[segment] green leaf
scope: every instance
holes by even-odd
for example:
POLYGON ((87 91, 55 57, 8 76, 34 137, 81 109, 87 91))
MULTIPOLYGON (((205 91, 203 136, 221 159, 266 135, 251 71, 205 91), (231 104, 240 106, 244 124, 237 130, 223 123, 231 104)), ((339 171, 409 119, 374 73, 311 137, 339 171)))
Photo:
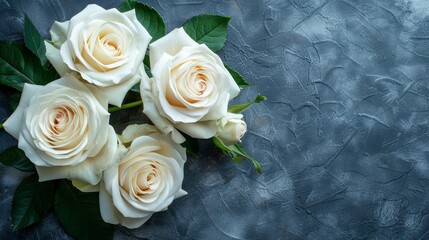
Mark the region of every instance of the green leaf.
POLYGON ((150 69, 150 58, 148 54, 146 54, 144 60, 143 59, 144 66, 146 73, 150 79, 152 76, 150 69))
POLYGON ((140 93, 140 83, 139 83, 135 85, 130 89, 132 92, 140 93))
POLYGON ((248 103, 235 105, 231 106, 228 107, 228 112, 235 113, 240 113, 247 109, 247 108, 256 103, 259 103, 268 99, 264 96, 259 94, 255 99, 254 101, 248 103))
POLYGON ((207 45, 212 51, 216 51, 221 49, 223 47, 227 37, 227 28, 230 18, 231 17, 224 17, 226 16, 202 14, 204 15, 199 15, 192 18, 183 25, 184 30, 186 31, 188 35, 198 43, 207 45))
POLYGON ((241 87, 245 87, 250 86, 244 79, 242 75, 241 75, 236 71, 230 67, 228 65, 224 64, 225 67, 229 72, 237 84, 237 85, 241 87))
POLYGON ((113 225, 103 222, 100 212, 99 199, 99 194, 95 192, 89 193, 85 193, 81 192, 72 185, 70 181, 66 180, 62 180, 57 189, 54 204, 54 211, 65 231, 74 238, 79 239, 113 239, 113 225))
POLYGON ((47 213, 51 206, 55 191, 55 181, 38 182, 38 178, 37 174, 33 174, 22 181, 17 188, 15 192, 13 200, 12 213, 13 231, 18 230, 33 224, 37 222, 47 213))
POLYGON ((43 66, 46 70, 49 65, 48 58, 44 55, 46 54, 46 50, 43 39, 38 31, 27 15, 25 15, 24 20, 24 39, 26 47, 34 53, 39 59, 42 66, 43 66))
POLYGON ((59 76, 53 68, 46 71, 44 70, 39 61, 31 52, 16 44, 9 42, 0 42, 0 84, 14 88, 21 91, 25 83, 41 85, 45 85, 54 80, 59 78, 59 76))
POLYGON ((126 0, 121 3, 117 8, 121 12, 131 11, 129 10, 135 9, 136 15, 138 20, 146 29, 152 37, 152 42, 166 35, 166 27, 164 22, 161 16, 156 10, 149 6, 140 2, 133 0, 126 0))
POLYGON ((0 87, 0 91, 5 97, 6 95, 7 100, 6 100, 11 110, 14 111, 17 107, 19 103, 21 95, 21 92, 13 88, 6 86, 2 86, 0 87))
POLYGON ((241 146, 237 145, 239 144, 236 144, 229 146, 229 148, 236 153, 242 156, 246 159, 247 159, 251 160, 254 166, 258 173, 262 173, 262 168, 259 162, 255 159, 250 156, 246 153, 244 151, 241 146))
POLYGON ((147 53, 144 58, 143 63, 145 67, 146 69, 146 67, 150 69, 150 57, 147 53))
POLYGON ((213 136, 212 140, 215 145, 225 154, 226 154, 230 155, 233 159, 233 163, 238 163, 246 159, 247 159, 251 160, 255 168, 258 173, 262 173, 262 168, 259 162, 255 159, 250 156, 246 153, 244 151, 238 144, 235 144, 230 146, 226 146, 219 138, 213 136))
POLYGON ((16 92, 12 93, 7 96, 8 100, 8 103, 12 111, 16 111, 15 110, 19 104, 19 103, 21 96, 21 92, 16 92))
POLYGON ((237 163, 246 158, 241 158, 233 151, 227 146, 218 138, 217 137, 213 137, 212 140, 215 145, 225 154, 231 156, 233 160, 233 162, 237 163))
POLYGON ((24 152, 16 146, 7 149, 0 153, 0 162, 5 165, 11 167, 13 167, 19 170, 27 172, 35 172, 36 170, 34 164, 26 157, 24 152))

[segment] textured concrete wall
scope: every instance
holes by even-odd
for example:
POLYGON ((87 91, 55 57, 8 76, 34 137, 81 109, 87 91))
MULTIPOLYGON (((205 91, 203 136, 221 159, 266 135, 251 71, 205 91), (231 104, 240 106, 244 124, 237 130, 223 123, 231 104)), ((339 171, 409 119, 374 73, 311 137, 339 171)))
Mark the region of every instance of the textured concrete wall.
MULTIPOLYGON (((203 13, 212 13, 232 16, 228 41, 220 54, 224 61, 242 73, 253 86, 244 90, 235 102, 247 102, 259 93, 268 96, 269 100, 253 107, 244 114, 249 128, 243 144, 249 153, 262 163, 264 174, 258 175, 249 163, 236 165, 212 149, 212 144, 202 143, 202 157, 189 159, 185 166, 185 179, 183 187, 190 194, 175 201, 168 211, 156 214, 141 228, 133 230, 117 227, 114 235, 119 239, 136 239, 132 236, 151 239, 359 239, 429 239, 429 87, 429 2, 425 0, 259 0, 208 1, 188 0, 172 1, 144 1, 157 9, 165 19, 169 30, 181 26, 189 17, 203 13)), ((90 1, 4 0, 0 2, 0 39, 22 39, 23 11, 27 13, 46 37, 53 20, 66 20, 83 8, 90 1)), ((65 235, 52 213, 36 226, 17 234, 11 233, 11 219, 10 212, 13 192, 23 174, 0 165, 0 238, 64 239, 65 235)), ((0 131, 0 151, 15 142, 12 138, 0 131)), ((4 96, 0 96, 0 119, 10 115, 4 103, 4 96)), ((116 7, 119 1, 98 1, 105 8, 116 7)), ((141 115, 131 114, 131 122, 138 122, 141 115)), ((117 121, 122 116, 114 116, 111 121, 117 121)))

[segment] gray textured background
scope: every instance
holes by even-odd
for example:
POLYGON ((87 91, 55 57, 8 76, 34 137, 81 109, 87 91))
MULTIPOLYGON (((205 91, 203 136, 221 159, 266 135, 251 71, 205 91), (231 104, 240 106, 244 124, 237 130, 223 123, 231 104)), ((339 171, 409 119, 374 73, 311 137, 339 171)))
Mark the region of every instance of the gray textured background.
MULTIPOLYGON (((152 239, 352 239, 429 239, 429 111, 429 0, 332 0, 210 1, 184 0, 171 2, 150 0, 145 2, 158 10, 165 19, 169 30, 181 26, 189 17, 203 13, 214 13, 232 16, 228 41, 220 54, 224 61, 242 73, 253 86, 243 91, 236 102, 247 102, 259 93, 268 96, 269 100, 253 107, 244 114, 250 128, 243 141, 247 151, 262 163, 264 174, 258 175, 249 163, 235 165, 212 149, 212 144, 202 143, 202 157, 189 159, 185 166, 185 179, 183 187, 190 194, 175 201, 168 211, 156 214, 141 228, 134 230, 117 227, 114 236, 119 239, 147 238, 152 239)), ((85 7, 89 1, 38 0, 34 1, 0 0, 0 39, 22 39, 23 12, 27 13, 46 37, 53 20, 66 20, 85 7)), ((41 223, 17 234, 11 233, 11 205, 13 193, 23 174, 0 165, 0 239, 62 239, 66 237, 52 214, 44 218, 41 223)), ((0 151, 16 142, 4 132, 0 131, 0 151)), ((0 119, 6 118, 10 113, 5 104, 4 96, 0 96, 0 119)), ((119 1, 111 0, 97 2, 105 8, 117 7, 119 1)), ((131 121, 139 121, 140 114, 131 114, 131 121)))

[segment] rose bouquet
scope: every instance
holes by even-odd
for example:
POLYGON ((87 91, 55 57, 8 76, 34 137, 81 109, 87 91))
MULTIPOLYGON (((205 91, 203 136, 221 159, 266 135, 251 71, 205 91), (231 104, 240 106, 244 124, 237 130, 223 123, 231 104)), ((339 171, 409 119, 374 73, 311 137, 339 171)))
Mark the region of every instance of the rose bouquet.
POLYGON ((9 94, 9 102, 14 112, 1 126, 18 141, 18 145, 5 150, 0 156, 1 163, 33 174, 21 182, 14 195, 12 216, 14 230, 22 229, 39 221, 48 210, 53 209, 60 223, 69 234, 77 238, 103 237, 112 239, 112 224, 119 224, 129 228, 141 227, 155 212, 166 210, 173 200, 186 194, 182 188, 186 152, 195 152, 192 146, 196 139, 211 139, 215 146, 238 162, 247 159, 252 161, 257 171, 262 171, 259 163, 247 154, 238 144, 247 128, 241 112, 253 104, 263 101, 265 97, 259 95, 253 102, 236 105, 228 103, 240 93, 241 88, 248 86, 241 75, 225 64, 215 52, 223 47, 226 38, 229 18, 216 15, 200 15, 192 18, 182 26, 166 34, 166 27, 160 15, 152 8, 142 3, 131 0, 126 0, 116 9, 104 9, 96 5, 90 5, 67 21, 54 23, 51 29, 51 40, 44 40, 26 16, 24 33, 25 47, 13 42, 0 42, 0 83, 9 94), (152 123, 129 124, 119 136, 110 124, 110 114, 115 111, 143 105, 143 111, 152 123), (139 100, 122 104, 128 95, 137 95, 139 100))

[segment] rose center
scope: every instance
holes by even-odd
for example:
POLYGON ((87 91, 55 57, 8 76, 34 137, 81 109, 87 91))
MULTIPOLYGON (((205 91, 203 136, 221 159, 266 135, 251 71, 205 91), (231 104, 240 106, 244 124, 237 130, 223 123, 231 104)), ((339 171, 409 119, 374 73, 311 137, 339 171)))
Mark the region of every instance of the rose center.
MULTIPOLYGON (((85 40, 81 55, 85 62, 97 71, 103 72, 110 71, 119 67, 122 63, 121 61, 127 57, 126 51, 129 40, 128 39, 128 32, 116 24, 112 23, 104 23, 98 26, 94 26, 87 31, 83 33, 85 40)), ((76 58, 77 64, 81 64, 79 58, 76 58)))
POLYGON ((100 36, 99 40, 104 48, 104 50, 108 52, 113 56, 120 56, 121 54, 121 50, 117 41, 114 40, 116 39, 109 39, 108 36, 100 36))
POLYGON ((63 124, 62 124, 64 120, 64 115, 61 111, 61 113, 57 113, 55 117, 54 122, 53 129, 56 131, 61 131, 63 126, 63 124))
POLYGON ((55 108, 53 115, 53 119, 51 120, 50 127, 51 128, 53 133, 58 134, 66 130, 67 127, 69 122, 69 119, 73 118, 74 114, 74 111, 67 107, 61 107, 56 109, 55 108))
POLYGON ((149 193, 154 190, 158 188, 159 183, 158 174, 157 176, 158 167, 153 164, 148 165, 150 166, 145 167, 136 179, 136 185, 138 188, 138 195, 143 195, 149 193))
POLYGON ((199 75, 198 73, 198 79, 201 79, 197 81, 196 88, 195 88, 197 92, 198 96, 199 95, 203 94, 206 89, 206 77, 205 75, 200 73, 199 75))

